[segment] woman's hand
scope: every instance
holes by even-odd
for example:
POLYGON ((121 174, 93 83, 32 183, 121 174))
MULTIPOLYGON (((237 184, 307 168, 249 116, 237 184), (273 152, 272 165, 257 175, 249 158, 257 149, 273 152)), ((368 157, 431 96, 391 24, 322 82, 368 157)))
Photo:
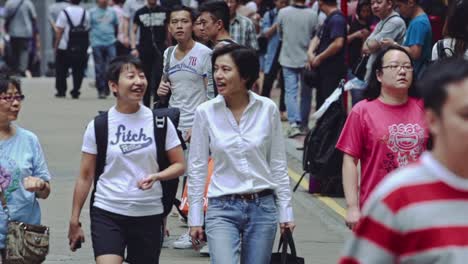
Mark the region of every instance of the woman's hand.
POLYGON ((290 222, 280 223, 280 233, 283 234, 285 230, 285 229, 289 229, 291 232, 291 234, 294 230, 296 226, 294 222, 292 221, 290 222))
POLYGON ((345 222, 347 227, 353 230, 356 225, 358 222, 361 216, 361 214, 359 208, 356 206, 352 206, 348 207, 346 214, 345 222))
POLYGON ((151 189, 154 183, 155 182, 159 179, 158 174, 153 174, 143 179, 138 182, 138 188, 140 188, 142 190, 146 190, 151 189))
POLYGON ((38 177, 30 176, 26 177, 25 177, 23 181, 24 188, 28 191, 33 192, 39 192, 44 191, 47 186, 47 183, 43 180, 38 177))
POLYGON ((194 249, 198 251, 199 250, 200 250, 202 244, 201 241, 204 241, 204 232, 202 227, 200 226, 193 226, 191 227, 190 228, 190 235, 192 239, 192 244, 194 249))
POLYGON ((74 221, 70 221, 69 228, 68 236, 69 242, 70 250, 74 252, 79 248, 81 247, 81 243, 85 243, 85 239, 83 231, 79 222, 74 221))

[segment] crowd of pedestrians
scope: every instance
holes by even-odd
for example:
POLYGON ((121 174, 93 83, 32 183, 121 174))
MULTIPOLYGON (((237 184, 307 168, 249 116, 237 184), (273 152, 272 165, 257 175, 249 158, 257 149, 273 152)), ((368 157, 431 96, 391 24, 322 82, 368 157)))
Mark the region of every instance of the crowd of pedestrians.
MULTIPOLYGON (((83 7, 81 0, 58 1, 50 7, 49 22, 54 31, 55 88, 57 100, 67 97, 67 77, 72 76, 71 99, 79 99, 89 59, 94 61, 96 94, 99 99, 115 97, 115 105, 89 122, 83 137, 80 172, 75 185, 68 237, 71 251, 76 251, 84 240, 84 230, 90 229, 96 263, 158 263, 167 230, 166 190, 163 183, 183 176, 182 186, 187 188, 190 209, 187 218, 188 230, 173 244, 177 248, 205 248, 211 257, 211 263, 269 263, 276 232, 295 229, 284 137, 292 138, 309 133, 310 113, 322 107, 344 77, 358 86, 352 89, 353 104, 335 148, 343 152, 342 177, 347 209, 345 223, 354 232, 344 251, 340 263, 463 263, 468 243, 456 233, 466 233, 466 210, 456 210, 457 204, 463 207, 468 199, 467 166, 463 161, 468 149, 460 139, 467 137, 468 81, 468 0, 453 0, 449 3, 444 30, 444 39, 435 40, 430 15, 417 0, 362 0, 350 2, 348 18, 337 0, 294 1, 277 0, 273 2, 230 0, 185 1, 141 0, 96 0, 96 5, 89 9, 83 7), (81 226, 80 219, 82 207, 91 192, 91 227, 81 226), (153 108, 179 109, 178 121, 158 117, 153 108), (275 83, 281 90, 279 109, 270 98, 275 83), (440 212, 454 218, 433 221, 440 212), (212 175, 207 175, 210 160, 214 163, 212 175), (452 240, 437 238, 438 234, 456 237, 452 240), (282 130, 282 121, 287 121, 285 136, 282 130), (207 176, 211 177, 206 192, 207 176)), ((16 79, 1 76, 0 81, 0 154, 1 191, 7 195, 12 219, 34 224, 41 223, 37 198, 47 198, 50 192, 50 178, 40 145, 34 134, 14 124, 24 96, 16 79)), ((6 41, 4 46, 10 75, 26 76, 35 57, 30 50, 40 50, 37 17, 32 0, 7 0, 4 9, 6 41)), ((5 253, 6 217, 0 223, 0 246, 3 258, 5 253)))

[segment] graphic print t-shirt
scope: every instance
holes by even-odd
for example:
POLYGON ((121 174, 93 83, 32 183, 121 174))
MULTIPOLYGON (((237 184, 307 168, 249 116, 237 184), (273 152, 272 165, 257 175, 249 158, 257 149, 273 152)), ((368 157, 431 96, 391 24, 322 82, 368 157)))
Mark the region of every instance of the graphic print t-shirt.
MULTIPOLYGON (((31 132, 20 127, 16 126, 16 132, 14 136, 5 140, 0 140, 0 184, 4 192, 10 215, 12 220, 24 222, 30 224, 40 224, 41 220, 41 211, 35 193, 25 190, 23 183, 24 178, 32 175, 40 178, 45 181, 50 181, 51 178, 47 166, 42 149, 36 136, 31 132)), ((5 239, 7 232, 7 217, 0 207, 0 248, 5 248, 5 239)))
MULTIPOLYGON (((174 107, 179 108, 181 112, 180 116, 179 127, 180 130, 186 130, 192 127, 196 107, 207 100, 207 91, 205 87, 204 79, 206 78, 211 67, 211 50, 205 46, 197 42, 196 42, 193 48, 181 60, 177 60, 175 57, 176 46, 172 52, 168 74, 171 85, 171 92, 172 92, 169 103, 170 107, 174 107)), ((164 65, 166 65, 168 49, 164 53, 164 65)))
POLYGON ((428 137, 428 131, 424 119, 423 101, 418 99, 409 98, 408 102, 402 105, 393 106, 385 104, 378 99, 370 101, 364 100, 354 106, 347 119, 336 147, 345 153, 357 158, 361 161, 361 175, 359 199, 360 208, 361 208, 371 192, 384 177, 390 172, 397 168, 418 160, 419 156, 426 148, 428 137))
POLYGON ((166 32, 166 26, 168 15, 167 11, 165 8, 158 6, 154 8, 150 9, 149 7, 145 6, 136 12, 134 18, 134 22, 139 28, 140 35, 139 44, 142 49, 147 50, 154 50, 154 44, 158 48, 161 53, 165 48, 166 32))
MULTIPOLYGON (((137 185, 138 181, 150 175, 159 171, 157 159, 153 125, 153 115, 150 109, 142 105, 137 113, 125 114, 118 112, 113 106, 108 113, 108 143, 105 168, 103 174, 100 175, 95 195, 95 200, 93 205, 101 209, 118 214, 129 216, 143 216, 160 214, 164 211, 161 203, 162 191, 160 183, 156 181, 151 190, 140 190, 137 185)), ((97 154, 97 150, 93 120, 89 124, 84 135, 82 151, 91 154, 97 154)), ((180 144, 174 125, 168 120, 165 150, 170 150, 180 144)))

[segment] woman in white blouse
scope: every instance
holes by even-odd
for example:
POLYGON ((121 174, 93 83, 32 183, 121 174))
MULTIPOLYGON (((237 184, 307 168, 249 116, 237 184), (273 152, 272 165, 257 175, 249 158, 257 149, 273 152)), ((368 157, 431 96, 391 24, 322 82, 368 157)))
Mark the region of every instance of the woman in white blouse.
POLYGON ((204 103, 197 108, 192 133, 192 143, 189 158, 188 194, 190 205, 189 220, 190 232, 194 245, 204 238, 204 224, 210 251, 211 263, 269 263, 278 223, 282 233, 285 228, 294 229, 290 184, 287 172, 286 156, 279 112, 274 102, 267 98, 257 95, 249 90, 258 77, 259 69, 258 57, 254 51, 236 44, 230 44, 214 50, 212 58, 214 69, 213 75, 219 94, 216 98, 204 103), (210 152, 214 162, 214 169, 208 191, 208 206, 205 222, 203 212, 203 195, 210 152))

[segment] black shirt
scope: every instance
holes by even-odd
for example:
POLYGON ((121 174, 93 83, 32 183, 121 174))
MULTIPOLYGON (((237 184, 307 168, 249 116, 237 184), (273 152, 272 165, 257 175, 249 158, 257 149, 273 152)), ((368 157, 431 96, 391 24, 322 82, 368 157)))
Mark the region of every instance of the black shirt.
MULTIPOLYGON (((364 40, 360 38, 356 38, 348 45, 349 57, 349 65, 353 67, 354 68, 361 55, 361 52, 364 40)), ((348 22, 350 27, 349 32, 349 34, 352 34, 363 29, 371 30, 370 29, 369 25, 365 24, 361 24, 358 19, 354 16, 350 16, 349 18, 348 16, 348 22)))
POLYGON ((165 44, 167 33, 168 11, 166 8, 159 6, 150 9, 148 6, 145 6, 140 9, 136 11, 134 18, 134 23, 139 26, 140 33, 139 44, 139 48, 146 50, 153 49, 157 47, 161 53, 166 49, 165 44))
POLYGON ((345 61, 345 53, 347 30, 347 26, 346 19, 342 13, 338 10, 333 12, 328 16, 324 22, 321 30, 319 34, 320 43, 318 47, 317 54, 319 54, 326 50, 333 41, 337 38, 343 37, 345 40, 345 44, 341 50, 336 54, 328 58, 321 63, 320 67, 323 67, 339 69, 343 68, 345 61))

